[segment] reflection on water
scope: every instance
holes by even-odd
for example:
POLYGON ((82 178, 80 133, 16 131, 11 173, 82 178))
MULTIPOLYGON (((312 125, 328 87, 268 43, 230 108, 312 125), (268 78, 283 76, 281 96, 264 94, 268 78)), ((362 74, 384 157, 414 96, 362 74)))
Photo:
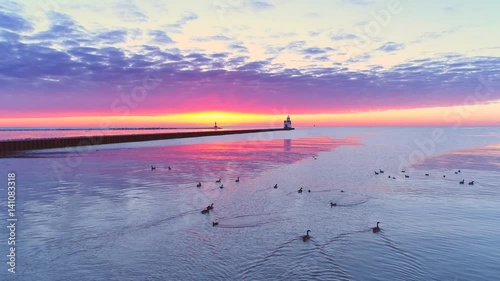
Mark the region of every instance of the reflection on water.
MULTIPOLYGON (((498 145, 481 147, 475 141, 472 150, 440 149, 453 152, 432 158, 409 172, 411 178, 404 178, 398 168, 400 156, 416 138, 414 134, 426 135, 431 129, 399 128, 316 128, 306 132, 298 130, 259 141, 216 142, 221 138, 210 138, 204 143, 188 145, 164 145, 128 148, 96 147, 78 159, 76 154, 61 150, 36 151, 27 153, 28 158, 0 159, 0 167, 17 172, 19 191, 17 206, 20 218, 19 272, 13 277, 0 270, 0 280, 270 280, 496 280, 499 274, 500 252, 492 250, 492 245, 500 245, 499 230, 500 178, 490 171, 461 165, 465 161, 489 163, 486 167, 491 168, 498 157, 498 145), (398 178, 394 180, 373 173, 377 167, 398 178), (457 184, 463 178, 478 181, 473 187, 457 184), (215 208, 208 214, 201 214, 201 210, 213 202, 215 208), (381 231, 375 235, 371 230, 377 221, 381 222, 381 231), (310 228, 311 240, 303 242, 301 237, 310 228), (54 163, 67 170, 60 176, 54 168, 54 163), (312 192, 297 193, 299 187, 312 192), (462 172, 457 176, 453 171, 460 168, 462 172), (482 157, 471 161, 470 157, 482 157)), ((7 252, 6 243, 0 243, 0 252, 7 252)), ((0 220, 6 221, 5 213, 0 211, 0 220)))
POLYGON ((493 171, 497 172, 500 171, 500 144, 494 144, 478 147, 453 151, 437 156, 427 158, 422 162, 413 166, 422 169, 426 168, 433 169, 441 168, 448 169, 455 169, 459 167, 462 169, 466 169, 486 171, 493 171))

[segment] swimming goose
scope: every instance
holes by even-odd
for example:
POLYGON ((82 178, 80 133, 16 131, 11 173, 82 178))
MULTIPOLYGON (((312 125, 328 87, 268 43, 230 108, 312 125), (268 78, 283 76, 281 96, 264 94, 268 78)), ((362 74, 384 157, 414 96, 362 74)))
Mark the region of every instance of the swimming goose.
POLYGON ((151 165, 151 170, 155 170, 157 168, 155 166, 151 165))
POLYGON ((220 184, 222 185, 218 188, 223 189, 224 188, 223 184, 220 184))
POLYGON ((380 231, 379 224, 381 222, 377 222, 377 223, 376 227, 373 227, 372 230, 373 233, 376 233, 380 231))
POLYGON ((380 174, 376 171, 374 171, 375 175, 379 175, 380 174))
POLYGON ((204 209, 201 211, 202 214, 206 214, 210 212, 208 211, 210 210, 204 209))
POLYGON ((235 182, 239 182, 240 181, 240 177, 238 177, 235 181, 235 182))
POLYGON ((172 167, 168 166, 168 170, 171 170, 171 168, 172 167))
POLYGON ((405 173, 405 170, 400 171, 403 173, 405 173))
POLYGON ((331 203, 331 207, 336 206, 337 206, 337 203, 335 203, 331 202, 330 205, 331 203))
POLYGON ((409 175, 405 175, 405 178, 409 178, 409 175))
POLYGON ((384 171, 380 169, 379 168, 379 173, 382 173, 380 174, 384 173, 384 171))
POLYGON ((463 184, 465 183, 465 180, 463 180, 458 183, 463 184))
POLYGON ((429 174, 425 174, 425 176, 429 176, 429 174))
POLYGON ((278 187, 278 185, 276 183, 274 186, 274 189, 277 189, 278 187))
POLYGON ((197 185, 197 187, 201 187, 202 185, 200 181, 197 185))
POLYGON ((474 181, 471 181, 470 183, 469 181, 469 185, 474 185, 474 181))
POLYGON ((303 188, 301 187, 298 191, 298 193, 302 193, 303 192, 303 188))
POLYGON ((216 183, 221 183, 221 179, 220 177, 217 181, 216 179, 216 183))
POLYGON ((342 193, 344 193, 344 190, 339 191, 342 193))
POLYGON ((214 206, 213 208, 214 203, 210 203, 212 204, 206 207, 208 208, 205 209, 209 210, 213 210, 214 206))
POLYGON ((220 223, 216 222, 213 222, 212 225, 214 227, 218 225, 220 223))
POLYGON ((304 235, 302 236, 302 240, 305 242, 309 240, 310 239, 310 235, 309 234, 310 230, 307 230, 306 235, 304 235))

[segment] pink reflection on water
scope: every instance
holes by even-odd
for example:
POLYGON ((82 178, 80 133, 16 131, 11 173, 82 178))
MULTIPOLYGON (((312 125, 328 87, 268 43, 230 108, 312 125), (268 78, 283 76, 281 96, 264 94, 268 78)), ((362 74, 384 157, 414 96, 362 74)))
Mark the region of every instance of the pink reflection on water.
POLYGON ((422 162, 413 166, 417 168, 427 168, 438 169, 442 168, 451 169, 472 169, 477 170, 500 171, 500 144, 493 144, 480 147, 453 151, 445 154, 432 157, 426 159, 422 162))
POLYGON ((106 169, 114 165, 124 166, 131 173, 143 173, 149 168, 151 164, 157 166, 154 172, 168 175, 168 182, 173 183, 189 183, 201 181, 212 181, 215 185, 215 180, 219 178, 228 179, 234 179, 238 176, 245 177, 275 167, 287 164, 291 164, 306 159, 310 159, 322 152, 328 151, 344 145, 355 146, 362 145, 360 137, 351 137, 343 139, 333 139, 329 137, 313 137, 311 138, 263 140, 258 141, 210 143, 156 147, 149 147, 130 149, 117 149, 102 150, 92 154, 92 157, 97 157, 97 162, 106 162, 106 169), (170 165, 172 170, 167 169, 170 165))

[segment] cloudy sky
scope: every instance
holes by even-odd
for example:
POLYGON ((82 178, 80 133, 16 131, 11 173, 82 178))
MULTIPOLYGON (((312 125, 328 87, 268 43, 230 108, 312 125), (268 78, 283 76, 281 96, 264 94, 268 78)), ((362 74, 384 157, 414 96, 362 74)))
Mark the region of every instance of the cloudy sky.
POLYGON ((469 1, 465 0, 422 1, 408 0, 197 0, 189 1, 173 0, 123 1, 101 0, 76 1, 70 0, 3 0, 0 4, 0 126, 98 126, 103 123, 110 126, 141 125, 211 124, 216 120, 224 124, 280 125, 288 113, 298 125, 500 125, 500 1, 492 0, 469 1))

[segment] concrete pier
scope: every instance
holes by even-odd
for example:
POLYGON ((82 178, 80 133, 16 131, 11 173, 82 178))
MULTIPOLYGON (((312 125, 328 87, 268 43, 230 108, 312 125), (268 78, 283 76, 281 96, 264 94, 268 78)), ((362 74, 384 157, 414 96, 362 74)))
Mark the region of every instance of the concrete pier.
POLYGON ((157 140, 186 138, 223 135, 240 134, 254 133, 278 131, 284 131, 284 128, 272 128, 270 129, 259 129, 237 130, 226 130, 210 131, 188 132, 170 133, 148 134, 131 134, 127 135, 97 136, 87 136, 60 138, 29 139, 23 140, 12 140, 0 141, 0 154, 10 154, 17 151, 58 148, 106 144, 108 144, 131 142, 150 141, 157 140))

